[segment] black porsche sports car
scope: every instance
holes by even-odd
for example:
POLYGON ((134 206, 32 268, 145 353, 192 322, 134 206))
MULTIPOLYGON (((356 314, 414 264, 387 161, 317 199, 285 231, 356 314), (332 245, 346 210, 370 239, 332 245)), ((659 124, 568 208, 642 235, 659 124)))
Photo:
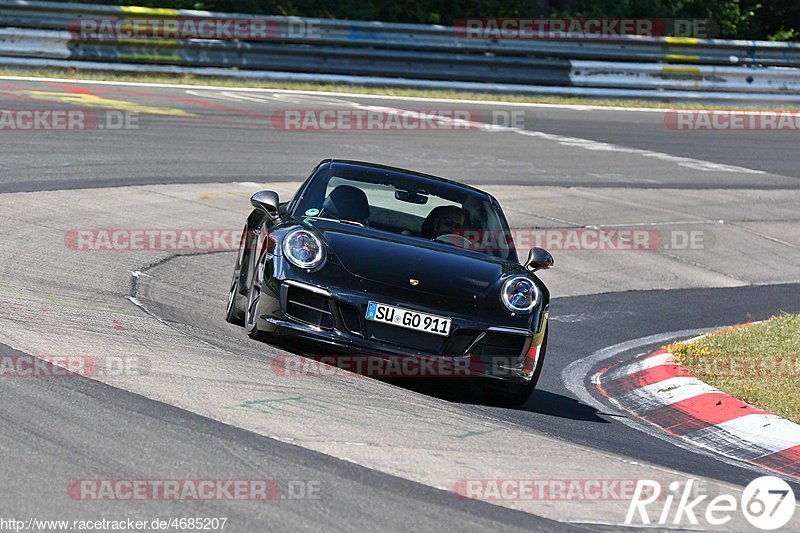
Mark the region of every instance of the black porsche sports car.
POLYGON ((227 321, 244 326, 251 338, 284 344, 290 342, 312 343, 319 353, 357 354, 371 357, 434 358, 462 363, 469 376, 478 378, 493 401, 514 405, 524 403, 533 391, 542 368, 547 342, 548 290, 533 272, 553 266, 553 257, 540 247, 532 249, 525 264, 520 264, 506 220, 498 202, 488 193, 456 182, 402 169, 355 161, 322 160, 291 200, 282 204, 274 191, 259 191, 251 197, 252 211, 244 228, 228 298, 227 321))

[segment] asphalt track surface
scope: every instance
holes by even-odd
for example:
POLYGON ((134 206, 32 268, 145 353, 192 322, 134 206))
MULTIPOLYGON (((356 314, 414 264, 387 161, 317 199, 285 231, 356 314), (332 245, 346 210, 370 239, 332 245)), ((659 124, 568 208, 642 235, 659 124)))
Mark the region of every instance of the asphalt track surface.
MULTIPOLYGON (((1 131, 0 194, 165 184, 298 182, 318 160, 329 156, 380 161, 443 175, 481 187, 512 185, 598 189, 762 190, 788 194, 798 189, 797 132, 676 132, 664 127, 662 113, 436 103, 334 96, 90 85, 0 80, 0 109, 122 109, 139 113, 137 130, 73 132, 1 131), (485 118, 498 109, 523 113, 522 128, 549 142, 532 146, 530 137, 508 133, 434 132, 287 132, 264 126, 277 110, 344 108, 353 100, 364 106, 401 108, 407 110, 468 109, 485 118), (697 170, 708 163, 722 165, 714 171, 697 170)), ((0 509, 3 515, 82 518, 120 517, 119 507, 78 505, 64 499, 63 480, 82 478, 254 477, 319 480, 328 490, 322 500, 283 501, 258 508, 220 502, 203 507, 203 515, 229 516, 237 531, 257 530, 266 524, 275 529, 485 530, 490 528, 544 530, 604 527, 553 523, 535 515, 482 502, 462 500, 447 492, 217 421, 135 393, 87 379, 0 380, 3 493, 0 509)), ((800 312, 800 285, 793 272, 784 278, 739 286, 628 291, 622 283, 613 292, 557 298, 552 303, 550 347, 539 389, 524 408, 512 410, 483 405, 480 393, 459 385, 441 387, 425 383, 388 383, 415 392, 466 417, 482 417, 603 452, 741 486, 757 476, 752 470, 685 448, 625 424, 612 406, 602 412, 580 402, 563 382, 562 369, 609 345, 665 332, 721 326, 764 318, 781 311, 800 312)), ((221 318, 232 253, 170 258, 147 270, 138 294, 149 310, 182 334, 234 354, 245 345, 270 357, 284 352, 266 345, 255 347, 221 318)), ((148 519, 177 510, 170 504, 147 502, 124 510, 148 519)), ((616 357, 631 357, 654 347, 643 345, 616 357)), ((19 325, 47 329, 47 322, 19 325)), ((51 206, 62 212, 73 208, 68 204, 51 206)), ((541 460, 532 449, 531 460, 541 460)))
POLYGON ((53 484, 53 479, 115 479, 124 471, 128 479, 146 479, 154 477, 161 479, 230 479, 233 472, 240 479, 269 479, 278 482, 284 499, 251 505, 221 501, 203 506, 203 516, 227 517, 235 531, 284 530, 393 530, 403 516, 403 529, 432 531, 475 530, 551 531, 572 530, 569 526, 473 500, 459 499, 450 494, 260 436, 87 379, 53 379, 16 380, 2 386, 2 402, 3 494, 2 511, 4 516, 80 520, 118 520, 128 518, 150 521, 155 517, 165 518, 186 513, 180 502, 166 505, 162 502, 144 502, 131 509, 52 506, 43 505, 49 500, 56 502, 63 498, 64 484, 53 484), (315 481, 317 487, 333 487, 318 499, 291 499, 316 487, 312 485, 299 486, 290 484, 299 479, 315 481))
POLYGON ((401 166, 411 158, 420 170, 452 177, 476 185, 507 184, 608 187, 755 188, 799 188, 800 172, 796 157, 797 131, 677 131, 666 128, 664 114, 617 111, 582 111, 570 109, 428 102, 329 96, 306 96, 192 89, 187 90, 70 84, 55 82, 36 84, 0 80, 0 96, 5 110, 66 109, 75 104, 115 107, 124 102, 122 109, 143 113, 157 106, 160 114, 140 114, 137 130, 99 130, 84 132, 70 140, 62 141, 63 132, 20 132, 4 138, 0 180, 0 192, 8 192, 163 183, 205 183, 229 179, 238 181, 295 180, 307 174, 310 162, 332 157, 364 160, 377 157, 386 163, 401 166), (394 107, 414 111, 446 110, 452 112, 465 111, 478 121, 515 125, 546 134, 577 138, 757 170, 766 174, 710 173, 702 181, 685 176, 679 167, 657 169, 648 158, 630 161, 622 171, 608 172, 604 161, 616 151, 588 146, 582 157, 564 157, 532 147, 528 137, 500 135, 490 138, 448 132, 431 133, 386 131, 375 133, 286 131, 269 126, 275 114, 287 110, 345 110, 353 100, 370 107, 394 107), (468 158, 453 158, 459 154, 467 155, 478 137, 483 152, 468 158), (518 113, 493 120, 492 112, 518 113))
MULTIPOLYGON (((671 469, 686 471, 744 486, 753 478, 752 472, 742 467, 722 463, 712 456, 699 453, 690 453, 668 441, 648 436, 619 422, 620 413, 611 406, 600 411, 575 399, 562 380, 562 370, 571 363, 608 346, 665 332, 703 328, 712 328, 771 317, 777 311, 800 312, 800 283, 760 287, 658 291, 634 291, 555 299, 551 306, 551 331, 545 369, 532 399, 523 408, 511 409, 487 406, 478 389, 458 383, 441 384, 418 380, 411 384, 393 379, 393 384, 456 403, 470 416, 485 416, 625 457, 659 464, 671 469)), ((219 300, 208 308, 189 313, 177 307, 174 301, 161 302, 143 297, 151 310, 188 334, 197 335, 205 341, 235 351, 229 340, 230 328, 216 317, 219 300)), ((148 272, 153 276, 141 282, 154 294, 172 294, 168 289, 157 287, 167 282, 181 288, 176 294, 194 292, 206 293, 209 288, 195 281, 180 280, 180 273, 193 270, 206 271, 227 266, 230 257, 222 254, 215 256, 177 258, 148 272)), ((613 360, 620 360, 658 349, 663 343, 649 343, 618 354, 613 360)), ((591 370, 599 370, 610 363, 606 361, 591 370)))

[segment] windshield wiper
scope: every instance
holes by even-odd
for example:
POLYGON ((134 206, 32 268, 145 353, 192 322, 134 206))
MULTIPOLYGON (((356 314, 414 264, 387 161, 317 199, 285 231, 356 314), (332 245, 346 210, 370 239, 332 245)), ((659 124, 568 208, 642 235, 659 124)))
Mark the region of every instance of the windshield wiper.
POLYGON ((344 224, 357 226, 364 227, 364 224, 360 223, 360 222, 341 219, 335 219, 323 217, 308 217, 314 220, 321 220, 341 223, 344 224))

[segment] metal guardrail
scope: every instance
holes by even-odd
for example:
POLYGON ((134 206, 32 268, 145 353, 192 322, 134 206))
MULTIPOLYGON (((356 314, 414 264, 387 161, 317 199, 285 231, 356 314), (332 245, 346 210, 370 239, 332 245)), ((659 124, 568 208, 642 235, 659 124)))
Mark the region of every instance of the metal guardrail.
POLYGON ((575 89, 572 93, 586 94, 587 90, 620 97, 627 89, 634 97, 674 98, 683 94, 695 99, 697 93, 707 94, 708 99, 800 102, 800 67, 800 44, 756 41, 705 40, 667 37, 647 38, 628 36, 609 38, 541 40, 495 40, 462 38, 453 27, 282 17, 267 17, 281 27, 300 24, 315 28, 314 33, 284 36, 265 41, 137 39, 91 40, 66 30, 78 20, 88 18, 112 20, 151 18, 212 19, 265 19, 254 15, 17 0, 0 0, 0 64, 37 64, 44 60, 66 60, 73 64, 127 64, 126 70, 155 70, 155 66, 191 69, 195 74, 229 68, 229 75, 262 73, 273 80, 281 73, 311 74, 324 81, 332 77, 344 82, 372 84, 378 78, 385 84, 431 86, 431 81, 444 88, 468 84, 502 92, 542 92, 543 87, 575 89))

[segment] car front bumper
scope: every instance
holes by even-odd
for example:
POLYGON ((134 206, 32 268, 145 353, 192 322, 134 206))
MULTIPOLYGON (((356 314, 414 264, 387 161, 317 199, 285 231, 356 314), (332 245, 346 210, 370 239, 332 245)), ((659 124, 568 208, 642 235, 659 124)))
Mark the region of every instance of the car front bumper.
MULTIPOLYGON (((399 377, 407 374, 395 372, 397 368, 411 369, 406 372, 410 377, 482 377, 512 382, 525 382, 531 380, 541 357, 546 318, 546 311, 536 332, 521 328, 493 325, 465 316, 453 317, 453 331, 445 338, 389 325, 377 325, 365 319, 366 306, 376 297, 347 291, 334 291, 293 280, 282 280, 275 286, 263 288, 259 316, 259 328, 306 355, 314 357, 335 356, 321 359, 347 369, 366 369, 367 375, 377 371, 379 378, 389 367, 394 368, 383 377, 399 377), (390 365, 370 364, 369 360, 379 360, 390 365), (406 364, 408 359, 415 361, 413 365, 406 364)), ((413 308, 412 303, 402 307, 413 308)), ((430 309, 418 309, 430 313, 430 309)))

